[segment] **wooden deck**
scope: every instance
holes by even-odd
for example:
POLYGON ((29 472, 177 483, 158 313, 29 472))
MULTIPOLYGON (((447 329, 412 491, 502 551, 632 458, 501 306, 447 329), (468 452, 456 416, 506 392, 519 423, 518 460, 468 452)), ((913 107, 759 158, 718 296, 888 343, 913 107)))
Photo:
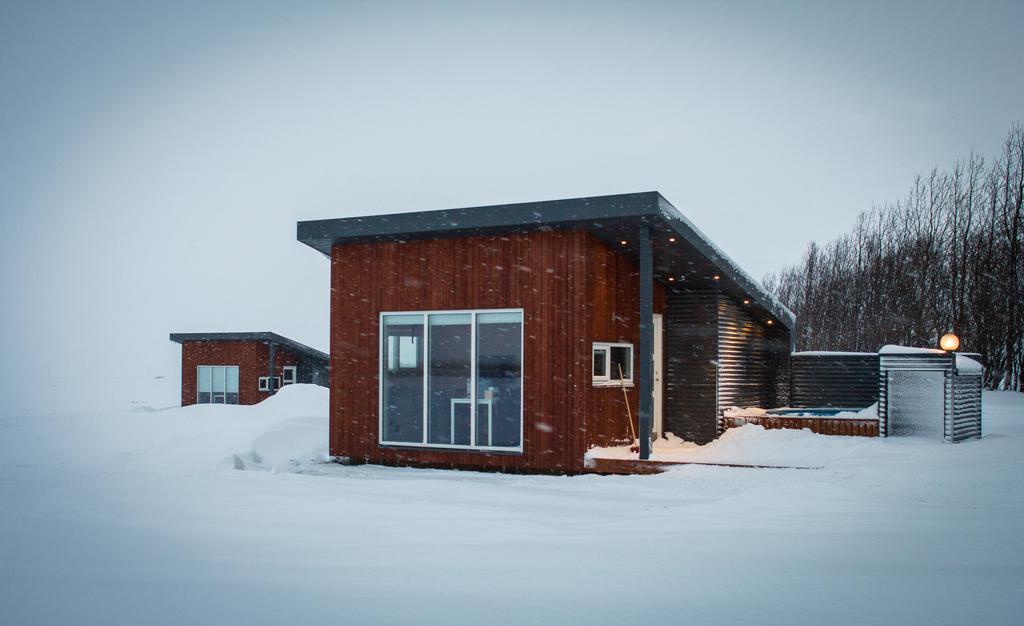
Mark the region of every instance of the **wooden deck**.
POLYGON ((586 459, 585 466, 587 473, 608 475, 655 474, 664 472, 675 467, 680 467, 689 465, 719 467, 759 469, 799 469, 804 470, 821 469, 820 467, 767 465, 673 461, 664 461, 629 459, 613 459, 592 458, 586 459))

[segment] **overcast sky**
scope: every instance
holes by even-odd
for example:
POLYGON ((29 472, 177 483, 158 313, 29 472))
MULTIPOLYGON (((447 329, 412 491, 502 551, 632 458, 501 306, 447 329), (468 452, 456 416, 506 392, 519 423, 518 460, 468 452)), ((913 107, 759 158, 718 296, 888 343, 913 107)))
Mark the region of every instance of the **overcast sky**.
POLYGON ((915 175, 972 150, 994 155, 1011 121, 1024 119, 1024 3, 729 3, 485 3, 193 3, 45 3, 0 3, 0 245, 4 259, 2 328, 9 349, 0 371, 6 381, 43 374, 65 382, 126 373, 178 376, 178 347, 166 339, 170 331, 273 330, 319 348, 327 349, 329 270, 327 258, 295 241, 296 220, 652 190, 660 191, 756 278, 798 260, 807 243, 843 234, 859 211, 903 196, 915 175))

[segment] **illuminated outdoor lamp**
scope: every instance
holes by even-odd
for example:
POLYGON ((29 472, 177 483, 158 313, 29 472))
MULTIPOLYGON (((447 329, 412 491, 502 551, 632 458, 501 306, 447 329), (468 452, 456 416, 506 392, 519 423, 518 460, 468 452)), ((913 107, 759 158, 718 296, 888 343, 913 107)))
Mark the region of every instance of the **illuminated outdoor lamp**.
POLYGON ((943 350, 948 352, 955 351, 959 348, 960 342, 959 338, 955 334, 947 333, 940 338, 940 348, 943 350))

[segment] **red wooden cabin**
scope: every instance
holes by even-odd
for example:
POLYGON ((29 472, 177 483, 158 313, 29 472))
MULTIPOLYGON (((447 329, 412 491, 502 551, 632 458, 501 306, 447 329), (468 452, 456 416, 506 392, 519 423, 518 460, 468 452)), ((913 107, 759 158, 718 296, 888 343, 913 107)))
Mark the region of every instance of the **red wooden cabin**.
POLYGON ((588 448, 627 442, 638 429, 642 459, 649 455, 651 438, 669 432, 702 443, 716 437, 723 406, 778 406, 786 402, 792 314, 716 247, 657 192, 587 198, 303 222, 298 223, 298 239, 331 258, 330 453, 347 462, 532 472, 575 473, 584 471, 584 455, 588 448))
POLYGON ((182 345, 181 406, 210 403, 235 404, 255 404, 270 396, 281 386, 294 383, 309 383, 327 386, 328 356, 324 353, 274 333, 266 332, 233 332, 229 333, 171 333, 170 340, 182 345))

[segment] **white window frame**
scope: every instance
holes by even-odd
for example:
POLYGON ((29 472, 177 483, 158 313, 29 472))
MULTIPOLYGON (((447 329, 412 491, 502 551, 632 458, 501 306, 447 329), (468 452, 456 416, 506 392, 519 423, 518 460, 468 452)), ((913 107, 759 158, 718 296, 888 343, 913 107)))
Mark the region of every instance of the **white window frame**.
POLYGON ((297 383, 297 366, 283 366, 282 369, 281 386, 297 383), (290 381, 288 374, 291 374, 290 381))
POLYGON ((592 378, 592 387, 634 387, 634 368, 635 352, 633 344, 624 342, 593 342, 591 356, 592 378), (611 370, 611 348, 625 348, 629 350, 629 376, 623 379, 613 378, 611 370), (606 371, 602 373, 594 372, 594 353, 603 352, 606 371))
POLYGON ((524 309, 520 308, 505 309, 476 309, 409 311, 385 311, 379 313, 378 324, 378 439, 380 447, 433 448, 477 452, 524 453, 524 416, 525 394, 524 382, 526 361, 524 336, 526 319, 524 309), (483 313, 520 313, 520 421, 519 445, 515 447, 472 445, 476 438, 476 411, 479 406, 477 395, 477 315, 483 313), (471 366, 470 425, 470 445, 433 443, 428 442, 429 403, 427 399, 427 380, 429 376, 429 316, 441 314, 469 314, 471 318, 471 345, 470 362, 471 366), (422 317, 423 333, 423 389, 424 399, 423 434, 420 442, 391 442, 384 439, 383 415, 384 411, 384 377, 387 364, 383 357, 385 345, 384 318, 391 315, 418 315, 422 317))
MULTIPOLYGON (((205 364, 196 365, 196 403, 200 404, 199 400, 201 368, 209 368, 222 367, 226 369, 229 368, 233 368, 240 371, 240 365, 205 364)), ((239 381, 238 385, 239 389, 234 392, 236 396, 240 396, 240 380, 236 377, 239 381)), ((225 372, 225 388, 227 387, 227 372, 225 372)), ((226 401, 227 391, 225 390, 225 402, 222 404, 228 404, 226 401)), ((212 389, 211 391, 211 402, 207 404, 214 404, 212 401, 212 389)))
POLYGON ((258 380, 258 390, 262 392, 269 392, 280 388, 280 377, 260 376, 258 380), (276 381, 276 384, 271 382, 272 380, 276 381))

